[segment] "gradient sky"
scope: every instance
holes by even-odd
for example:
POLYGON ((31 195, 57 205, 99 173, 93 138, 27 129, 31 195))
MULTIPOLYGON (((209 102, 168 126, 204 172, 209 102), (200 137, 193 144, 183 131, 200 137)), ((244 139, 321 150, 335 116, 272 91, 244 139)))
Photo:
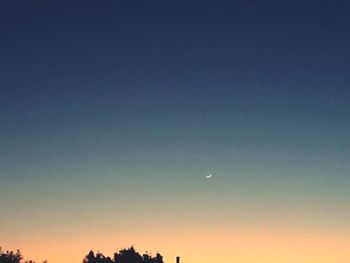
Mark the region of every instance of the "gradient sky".
POLYGON ((350 65, 350 6, 347 1, 172 1, 115 1, 1 1, 0 8, 0 244, 4 249, 21 249, 27 258, 71 263, 80 262, 90 249, 99 250, 108 255, 121 248, 134 244, 139 251, 161 252, 167 263, 174 261, 178 254, 184 263, 235 262, 247 263, 306 262, 328 263, 350 261, 350 161, 350 65), (204 179, 212 172, 213 178, 204 179))

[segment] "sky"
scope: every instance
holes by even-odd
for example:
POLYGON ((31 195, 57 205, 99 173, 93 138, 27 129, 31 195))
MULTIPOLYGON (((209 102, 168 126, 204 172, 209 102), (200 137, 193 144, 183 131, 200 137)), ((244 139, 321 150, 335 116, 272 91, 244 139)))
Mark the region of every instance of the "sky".
POLYGON ((26 258, 53 263, 64 262, 80 262, 90 249, 109 255, 122 248, 134 245, 139 252, 162 253, 166 263, 175 262, 175 257, 180 255, 182 263, 237 262, 245 263, 306 262, 345 262, 350 260, 350 191, 350 121, 350 51, 349 17, 350 5, 345 1, 193 1, 162 1, 158 0, 142 1, 1 1, 0 6, 0 231, 0 246, 4 249, 21 249, 26 258))

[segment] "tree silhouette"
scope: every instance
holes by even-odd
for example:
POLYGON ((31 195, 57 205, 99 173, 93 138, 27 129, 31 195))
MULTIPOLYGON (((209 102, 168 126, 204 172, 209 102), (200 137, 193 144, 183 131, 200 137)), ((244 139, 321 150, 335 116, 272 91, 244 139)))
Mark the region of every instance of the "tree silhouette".
POLYGON ((128 249, 123 249, 118 252, 120 253, 115 253, 114 256, 114 262, 117 263, 142 263, 143 261, 143 259, 141 255, 137 252, 135 250, 133 246, 132 246, 128 249))
MULTIPOLYGON (((15 251, 17 252, 9 251, 5 251, 7 252, 2 251, 2 249, 0 246, 0 263, 20 263, 23 258, 22 254, 21 254, 20 250, 15 251)), ((27 260, 23 262, 26 263, 35 263, 35 262, 31 260, 27 260)), ((43 263, 47 263, 46 259, 43 263)))
POLYGON ((98 252, 95 254, 92 250, 87 254, 83 260, 83 263, 164 263, 162 257, 158 252, 154 258, 150 255, 146 253, 141 256, 135 249, 132 245, 130 248, 121 249, 119 252, 114 253, 114 257, 113 261, 110 257, 105 257, 102 253, 98 252))
MULTIPOLYGON (((150 254, 146 253, 141 256, 134 248, 132 245, 130 248, 121 249, 119 252, 114 253, 114 258, 112 259, 109 257, 105 257, 102 253, 98 252, 96 254, 91 250, 83 259, 82 263, 164 263, 163 258, 158 252, 154 258, 150 254)), ((3 252, 0 246, 0 263, 21 263, 23 257, 18 249, 16 252, 10 251, 3 252)), ((31 260, 27 260, 23 263, 36 263, 31 260)), ((47 261, 42 262, 47 263, 47 261)))
POLYGON ((88 254, 83 260, 83 263, 113 263, 113 260, 109 257, 105 257, 102 253, 98 252, 96 253, 96 257, 93 251, 91 250, 88 254))
POLYGON ((15 253, 12 251, 5 251, 7 252, 2 251, 1 247, 0 246, 0 263, 20 263, 20 262, 22 259, 23 258, 19 250, 18 249, 15 253))
POLYGON ((152 257, 148 254, 147 253, 143 255, 143 262, 146 263, 164 263, 163 261, 163 257, 158 253, 157 252, 156 257, 152 257))

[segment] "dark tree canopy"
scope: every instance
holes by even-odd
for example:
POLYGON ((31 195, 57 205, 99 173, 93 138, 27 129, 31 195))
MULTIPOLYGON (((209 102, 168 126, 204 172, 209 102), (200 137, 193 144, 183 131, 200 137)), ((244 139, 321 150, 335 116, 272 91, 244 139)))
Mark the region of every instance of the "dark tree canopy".
POLYGON ((21 259, 22 261, 22 256, 19 250, 18 249, 15 253, 12 251, 5 251, 7 252, 2 251, 1 246, 0 248, 0 263, 20 263, 21 259))
MULTIPOLYGON (((96 254, 91 250, 85 257, 81 263, 163 263, 163 257, 158 253, 154 257, 147 253, 141 255, 135 250, 133 246, 129 248, 122 249, 118 252, 114 253, 114 258, 106 257, 102 253, 98 252, 96 254)), ((2 251, 0 246, 0 263, 21 263, 23 257, 18 249, 16 252, 10 251, 2 251)), ((31 260, 27 260, 23 263, 36 263, 31 260)), ((43 263, 47 263, 45 260, 43 263)))
POLYGON ((109 257, 105 257, 102 253, 98 252, 97 251, 96 256, 92 250, 88 253, 88 255, 83 259, 83 263, 113 263, 113 260, 109 257))
MULTIPOLYGON (((22 261, 23 257, 20 251, 20 250, 15 251, 17 252, 9 251, 2 251, 2 249, 0 246, 0 263, 19 263, 22 261)), ((25 260, 24 263, 35 263, 34 261, 30 260, 25 260)), ((43 263, 47 263, 47 261, 43 261, 43 263)))
POLYGON ((158 252, 154 258, 150 255, 146 253, 141 256, 134 248, 132 245, 130 248, 123 249, 118 252, 114 253, 114 257, 113 261, 110 257, 106 257, 102 254, 98 252, 95 256, 94 251, 90 251, 86 256, 83 261, 83 263, 164 263, 162 257, 158 252))

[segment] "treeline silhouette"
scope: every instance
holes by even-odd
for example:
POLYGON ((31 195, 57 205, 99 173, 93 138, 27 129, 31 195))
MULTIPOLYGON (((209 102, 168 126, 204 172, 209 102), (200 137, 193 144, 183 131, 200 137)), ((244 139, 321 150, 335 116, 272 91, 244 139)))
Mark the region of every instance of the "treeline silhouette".
POLYGON ((118 252, 114 253, 114 255, 113 259, 109 257, 105 257, 104 255, 99 252, 95 253, 91 250, 85 258, 84 257, 83 263, 165 263, 163 262, 163 258, 158 252, 155 257, 153 257, 147 253, 141 255, 135 250, 133 246, 129 248, 123 249, 118 252))
MULTIPOLYGON (((145 253, 142 255, 135 250, 133 246, 129 248, 122 249, 118 252, 114 253, 113 258, 104 256, 103 254, 99 252, 95 253, 92 249, 85 257, 81 263, 164 263, 163 258, 158 252, 154 257, 147 253, 145 253)), ((23 257, 19 249, 15 252, 11 251, 2 251, 0 246, 0 263, 21 263, 23 257)), ((36 263, 31 260, 27 260, 23 263, 36 263)), ((47 261, 42 262, 47 263, 47 261)))
MULTIPOLYGON (((9 251, 2 251, 2 249, 0 246, 0 263, 20 263, 23 258, 22 254, 21 254, 20 250, 15 251, 17 252, 9 251)), ((24 263, 35 263, 34 261, 30 260, 25 260, 24 263)), ((47 263, 47 261, 43 261, 43 263, 47 263)))

